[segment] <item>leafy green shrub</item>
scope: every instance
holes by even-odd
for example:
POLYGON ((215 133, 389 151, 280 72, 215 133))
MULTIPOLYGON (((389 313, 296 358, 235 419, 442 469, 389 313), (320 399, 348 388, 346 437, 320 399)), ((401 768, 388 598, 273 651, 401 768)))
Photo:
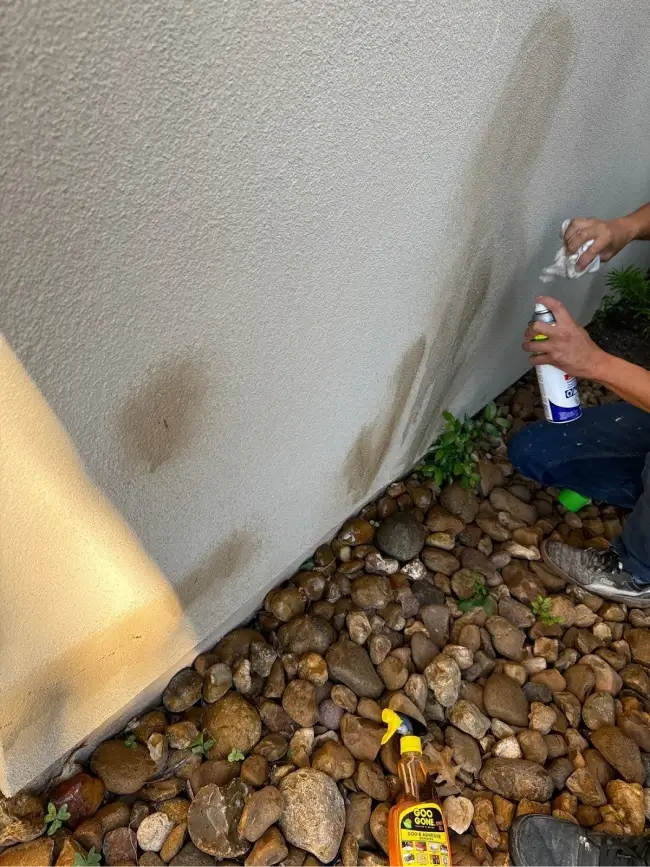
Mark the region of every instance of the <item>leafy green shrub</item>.
POLYGON ((631 315, 635 319, 641 320, 645 323, 644 332, 650 335, 650 279, 646 273, 636 266, 629 266, 622 269, 614 269, 606 276, 606 284, 608 292, 604 297, 600 307, 596 312, 593 318, 593 323, 600 327, 607 322, 614 321, 623 314, 631 315))
POLYGON ((499 414, 496 404, 490 402, 477 417, 460 419, 446 410, 443 414, 445 422, 442 432, 418 466, 417 471, 426 477, 435 479, 436 483, 441 486, 451 483, 458 478, 464 487, 475 488, 479 481, 479 476, 476 470, 479 454, 479 442, 500 437, 509 427, 509 421, 499 414))
POLYGON ((205 757, 208 752, 215 744, 215 740, 204 732, 202 732, 190 745, 190 749, 192 753, 204 756, 205 757))
POLYGON ((47 806, 47 811, 44 819, 47 830, 47 835, 51 836, 62 827, 64 822, 72 817, 67 807, 67 803, 64 803, 58 810, 55 804, 50 801, 47 806))
POLYGON ((93 845, 85 857, 79 853, 75 853, 74 863, 74 867, 96 867, 101 864, 101 854, 97 852, 93 845))
POLYGON ((560 616, 553 616, 551 609, 552 602, 550 598, 538 595, 531 605, 531 609, 536 618, 545 625, 549 626, 563 623, 565 619, 560 616))
POLYGON ((493 599, 489 595, 489 590, 485 584, 485 581, 482 575, 474 570, 474 577, 473 594, 470 598, 459 601, 458 606, 461 611, 467 612, 476 607, 482 607, 489 617, 494 613, 495 607, 493 599))

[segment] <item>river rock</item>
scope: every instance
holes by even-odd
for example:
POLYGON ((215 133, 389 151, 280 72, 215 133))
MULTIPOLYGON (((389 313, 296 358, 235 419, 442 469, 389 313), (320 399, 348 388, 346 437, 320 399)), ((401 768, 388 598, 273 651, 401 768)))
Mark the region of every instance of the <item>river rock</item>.
POLYGON ((582 717, 585 724, 589 729, 594 730, 607 726, 614 726, 616 721, 615 714, 615 706, 614 699, 611 694, 604 692, 596 692, 589 696, 585 701, 582 710, 582 717))
POLYGON ((105 786, 101 780, 86 773, 79 773, 58 784, 52 792, 49 799, 58 809, 65 803, 70 816, 66 824, 72 828, 76 827, 81 821, 94 815, 101 805, 104 797, 105 786))
POLYGON ((42 867, 48 867, 52 862, 52 856, 54 848, 54 840, 50 837, 41 837, 40 839, 16 845, 4 850, 0 855, 0 867, 42 867))
POLYGON ((277 632, 281 647, 284 651, 301 655, 305 653, 312 652, 323 655, 336 639, 336 632, 331 624, 322 618, 308 615, 302 615, 283 625, 277 632))
POLYGON ((142 820, 137 830, 137 842, 142 850, 152 852, 160 852, 175 823, 164 813, 160 812, 155 812, 142 820))
POLYGON ((245 867, 269 867, 281 863, 287 863, 285 860, 288 854, 288 849, 286 843, 279 830, 275 827, 270 827, 260 837, 256 842, 253 848, 244 862, 245 867))
POLYGON ((127 746, 123 740, 109 740, 100 744, 92 755, 91 762, 91 769, 96 776, 100 778, 109 792, 120 795, 132 794, 136 792, 152 777, 157 773, 157 766, 151 757, 147 748, 138 743, 134 744, 132 748, 127 746))
POLYGON ((640 663, 646 666, 650 666, 650 631, 646 628, 640 629, 629 629, 625 634, 625 638, 629 644, 634 662, 640 663))
POLYGON ((454 726, 463 732, 477 739, 482 738, 486 733, 490 725, 490 721, 473 702, 462 699, 456 702, 449 712, 449 719, 454 726))
POLYGON ((284 799, 280 791, 273 786, 267 786, 258 791, 254 792, 246 802, 244 809, 238 824, 238 830, 241 835, 251 842, 257 841, 269 827, 277 822, 282 814, 284 806, 284 799))
POLYGON ((205 711, 205 728, 215 742, 209 756, 214 759, 221 759, 226 758, 234 748, 247 755, 260 739, 262 731, 262 727, 259 712, 242 696, 235 692, 229 692, 223 697, 207 707, 205 711))
POLYGON ((567 787, 572 793, 578 797, 581 803, 585 805, 598 807, 604 805, 607 800, 603 790, 599 782, 587 768, 579 768, 569 776, 566 782, 567 787))
POLYGON ((433 693, 437 701, 444 707, 450 707, 455 704, 458 699, 461 680, 461 673, 458 665, 454 659, 449 656, 440 654, 426 667, 424 673, 428 687, 433 693))
POLYGON ((351 752, 342 744, 330 740, 322 744, 313 754, 311 758, 311 766, 316 769, 328 774, 333 780, 337 781, 351 777, 355 769, 355 760, 351 752))
POLYGON ((214 865, 214 858, 206 853, 202 852, 191 842, 187 842, 170 862, 170 867, 209 867, 209 865, 214 865))
POLYGON ((635 835, 640 835, 644 833, 645 823, 644 798, 644 791, 641 785, 627 783, 620 780, 614 780, 607 784, 607 796, 612 805, 623 814, 625 823, 628 827, 625 832, 635 835))
POLYGON ((341 639, 327 651, 326 660, 330 677, 333 681, 342 683, 349 687, 357 696, 362 697, 378 698, 384 690, 383 683, 377 674, 365 648, 347 639, 341 639))
POLYGON ((520 661, 522 657, 525 637, 524 633, 504 618, 499 616, 492 616, 486 622, 486 628, 492 640, 495 650, 501 655, 516 662, 520 661))
POLYGON ((478 745, 475 739, 451 725, 447 725, 444 732, 446 745, 451 748, 453 761, 458 767, 474 776, 478 775, 482 765, 481 754, 478 745))
POLYGON ((287 841, 300 848, 312 853, 323 863, 327 863, 334 859, 340 846, 346 820, 345 808, 343 799, 334 781, 326 774, 312 768, 303 768, 283 778, 280 784, 280 790, 284 798, 285 806, 280 822, 280 826, 287 841))
POLYGON ((529 707, 528 700, 521 687, 514 679, 502 674, 494 673, 488 679, 484 687, 483 700, 486 712, 490 716, 499 719, 511 725, 520 726, 526 726, 528 722, 528 715, 529 707))
POLYGON ((385 726, 380 723, 349 714, 345 714, 342 718, 340 724, 341 738, 345 746, 358 761, 374 761, 379 751, 381 744, 381 740, 385 731, 385 726))
POLYGON ((462 796, 449 796, 443 801, 442 806, 444 816, 448 826, 450 828, 458 834, 463 834, 467 831, 471 824, 474 816, 474 805, 469 799, 462 796))
POLYGON ((441 648, 449 641, 451 613, 448 607, 443 604, 432 604, 421 607, 419 614, 430 639, 437 647, 441 648))
POLYGON ((164 691, 162 699, 165 706, 170 712, 180 713, 188 709, 200 700, 203 683, 202 677, 192 668, 186 668, 178 672, 172 679, 164 691))
POLYGON ((643 764, 638 746, 620 729, 614 726, 604 726, 591 733, 591 740, 593 744, 606 761, 617 770, 627 783, 643 783, 645 775, 643 764))
POLYGON ((317 691, 315 686, 307 680, 297 679, 288 683, 282 698, 282 706, 292 719, 303 727, 309 727, 314 725, 318 719, 319 711, 317 701, 317 691))
POLYGON ((494 488, 490 494, 489 498, 490 504, 498 511, 505 511, 527 526, 532 526, 536 523, 538 516, 535 506, 523 502, 507 490, 502 488, 494 488))
POLYGON ((421 554, 421 558, 427 568, 432 572, 450 576, 460 568, 460 561, 452 554, 439 548, 429 547, 425 547, 421 554))
POLYGON ((402 561, 407 561, 417 557, 423 547, 426 531, 422 524, 409 512, 398 512, 381 523, 375 535, 375 543, 384 554, 402 561))
POLYGON ((29 842, 42 835, 45 829, 43 805, 41 799, 24 791, 11 798, 4 798, 0 796, 0 847, 29 842))
POLYGON ((222 788, 210 783, 199 790, 189 809, 187 820, 190 837, 197 848, 219 859, 240 857, 250 849, 250 842, 239 833, 238 824, 246 801, 251 793, 251 788, 236 778, 222 788))
POLYGON ((102 846, 104 856, 105 865, 116 865, 137 863, 137 842, 136 833, 129 828, 122 827, 114 830, 105 835, 102 846))
POLYGON ((491 758, 486 761, 480 775, 480 779, 485 787, 507 799, 519 801, 525 798, 536 801, 544 802, 549 800, 553 792, 554 787, 553 780, 542 766, 524 759, 491 758))
POLYGON ((479 510, 479 502, 477 496, 471 488, 466 488, 456 481, 444 489, 441 494, 440 501, 441 505, 450 513, 456 516, 465 524, 469 524, 473 522, 479 510))

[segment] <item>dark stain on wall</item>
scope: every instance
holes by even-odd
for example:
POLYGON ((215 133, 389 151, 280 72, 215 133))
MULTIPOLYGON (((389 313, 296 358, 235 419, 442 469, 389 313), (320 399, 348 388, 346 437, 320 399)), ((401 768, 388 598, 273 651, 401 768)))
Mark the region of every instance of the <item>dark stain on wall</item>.
POLYGON ((425 337, 421 336, 407 349, 390 381, 389 390, 393 397, 385 410, 379 414, 373 423, 364 425, 361 429, 344 463, 343 470, 348 495, 357 502, 361 500, 368 494, 388 452, 397 435, 424 356, 426 345, 425 337))
POLYGON ((207 366, 203 359, 189 350, 182 353, 162 360, 150 368, 138 388, 128 397, 118 417, 118 426, 122 443, 131 461, 138 464, 144 464, 151 473, 183 452, 199 431, 204 404, 209 385, 207 366))
POLYGON ((252 532, 241 530, 233 530, 220 542, 212 553, 192 572, 184 580, 178 589, 179 600, 185 612, 191 617, 191 608, 214 592, 215 587, 224 585, 231 578, 242 571, 252 559, 255 549, 254 538, 252 532))
POLYGON ((576 37, 570 17, 556 4, 542 14, 523 38, 519 51, 488 125, 481 138, 464 186, 459 195, 459 222, 462 240, 461 249, 441 287, 431 313, 430 332, 422 377, 402 442, 409 442, 409 454, 414 461, 427 447, 440 414, 472 375, 477 359, 477 346, 489 347, 489 334, 514 325, 509 320, 509 311, 517 290, 516 275, 519 259, 526 240, 525 220, 534 203, 529 200, 529 186, 543 151, 554 115, 562 98, 575 54, 576 37))

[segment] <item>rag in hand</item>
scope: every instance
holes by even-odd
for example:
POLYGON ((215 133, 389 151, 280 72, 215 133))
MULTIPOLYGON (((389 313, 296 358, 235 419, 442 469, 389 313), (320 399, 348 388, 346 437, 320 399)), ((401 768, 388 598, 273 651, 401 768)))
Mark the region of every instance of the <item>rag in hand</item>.
MULTIPOLYGON (((552 282, 557 277, 562 277, 573 279, 596 272, 600 269, 600 257, 598 256, 583 270, 577 270, 577 263, 582 254, 587 251, 594 242, 591 238, 583 244, 575 254, 568 254, 564 244, 556 254, 553 264, 546 267, 541 271, 540 281, 544 283, 552 282)), ((563 223, 560 232, 562 239, 571 220, 567 219, 563 223)))

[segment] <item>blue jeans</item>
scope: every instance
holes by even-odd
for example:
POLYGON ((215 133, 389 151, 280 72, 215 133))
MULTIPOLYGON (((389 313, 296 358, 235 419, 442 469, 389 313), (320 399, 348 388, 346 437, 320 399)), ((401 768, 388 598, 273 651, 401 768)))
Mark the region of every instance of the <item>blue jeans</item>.
POLYGON ((547 486, 567 487, 593 499, 631 510, 622 534, 611 543, 627 571, 634 576, 638 584, 650 585, 650 414, 627 403, 615 403, 584 409, 582 417, 574 422, 563 424, 540 422, 529 425, 514 436, 509 445, 509 459, 520 473, 547 486))

